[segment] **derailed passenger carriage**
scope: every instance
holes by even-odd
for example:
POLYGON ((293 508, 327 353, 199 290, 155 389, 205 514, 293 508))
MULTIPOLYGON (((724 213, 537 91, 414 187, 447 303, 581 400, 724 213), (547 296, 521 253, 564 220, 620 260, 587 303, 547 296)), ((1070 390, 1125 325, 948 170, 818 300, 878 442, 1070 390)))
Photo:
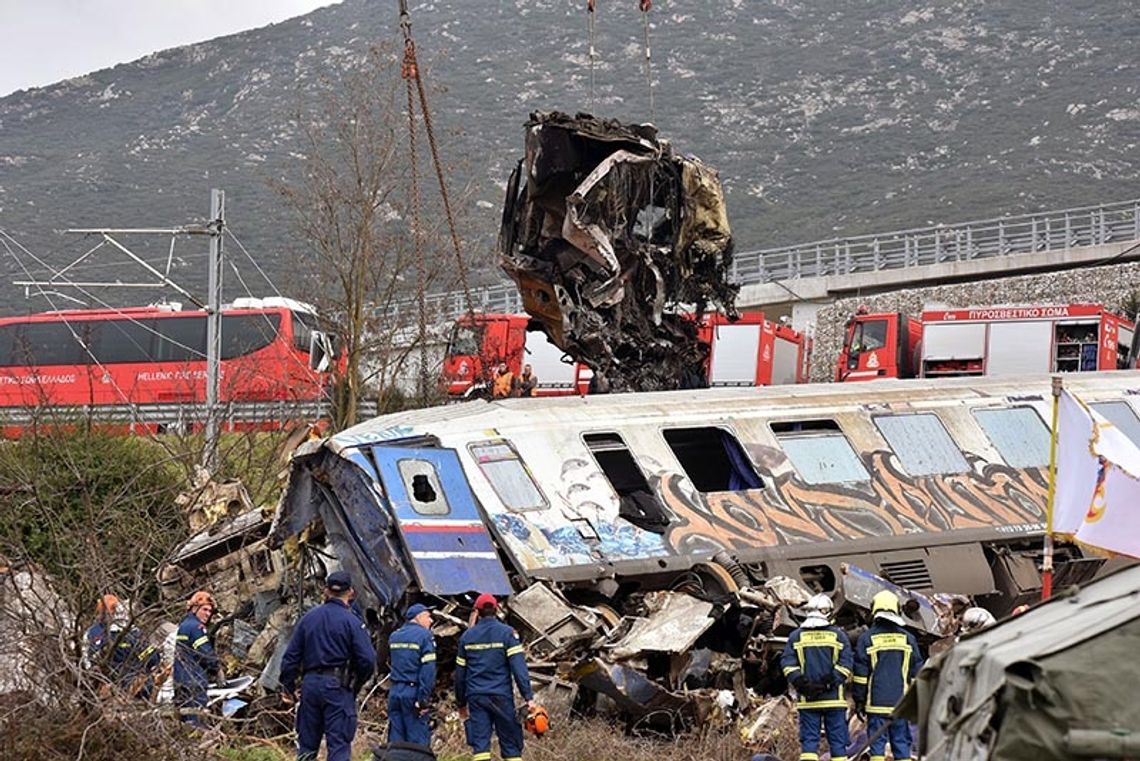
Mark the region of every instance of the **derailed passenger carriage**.
MULTIPOLYGON (((507 594, 540 579, 556 583, 571 600, 616 604, 631 593, 686 585, 713 596, 784 575, 842 598, 849 569, 865 569, 907 589, 979 596, 998 616, 1037 595, 1037 569, 1047 490, 1049 379, 1043 378, 884 382, 872 388, 831 385, 690 391, 470 403, 384 416, 298 450, 273 533, 279 541, 320 518, 333 551, 360 579, 362 603, 380 613, 411 595, 458 596, 475 590, 507 594)), ((1140 373, 1118 372, 1067 379, 1072 389, 1127 431, 1140 431, 1133 404, 1140 389, 1140 373)), ((1099 564, 1068 547, 1061 554, 1059 585, 1091 575, 1099 564)))

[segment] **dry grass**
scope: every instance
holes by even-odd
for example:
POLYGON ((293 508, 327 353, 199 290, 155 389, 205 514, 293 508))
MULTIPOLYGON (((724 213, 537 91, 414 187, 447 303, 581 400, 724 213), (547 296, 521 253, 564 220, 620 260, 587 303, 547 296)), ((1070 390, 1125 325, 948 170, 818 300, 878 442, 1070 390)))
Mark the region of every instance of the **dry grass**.
MULTIPOLYGON (((747 761, 755 753, 764 751, 782 758, 796 758, 799 748, 794 731, 758 746, 745 745, 732 725, 694 730, 674 737, 652 736, 637 736, 627 733, 622 725, 595 717, 579 718, 557 724, 544 738, 526 737, 524 755, 526 761, 662 761, 663 756, 672 761, 747 761)), ((439 761, 471 761, 471 752, 464 742, 462 728, 457 718, 453 716, 435 729, 436 750, 439 761)), ((363 724, 357 739, 354 756, 357 761, 372 760, 368 749, 382 743, 384 726, 363 724)), ((492 749, 499 758, 496 742, 492 749)))

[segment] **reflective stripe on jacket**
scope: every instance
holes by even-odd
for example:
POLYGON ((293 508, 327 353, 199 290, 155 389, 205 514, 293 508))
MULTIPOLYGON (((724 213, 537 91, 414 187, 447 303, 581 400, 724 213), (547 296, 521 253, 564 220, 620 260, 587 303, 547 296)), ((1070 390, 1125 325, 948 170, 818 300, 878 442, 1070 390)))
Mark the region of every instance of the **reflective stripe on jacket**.
POLYGON ((430 630, 415 622, 408 622, 389 637, 390 678, 394 683, 414 686, 416 690, 416 701, 423 706, 430 700, 436 677, 436 656, 434 640, 430 630))
POLYGON ((843 631, 835 626, 809 628, 801 627, 793 631, 786 643, 781 660, 783 672, 789 683, 795 682, 801 674, 807 681, 809 689, 800 691, 798 706, 803 709, 847 708, 844 684, 852 676, 853 654, 849 639, 843 631), (804 692, 814 693, 809 697, 804 692))
POLYGON ((903 627, 882 618, 876 618, 869 629, 859 637, 855 650, 855 662, 853 695, 857 706, 864 706, 868 714, 890 714, 901 700, 908 687, 917 674, 923 662, 916 637, 903 627))
POLYGON ((523 648, 515 631, 508 625, 492 617, 482 618, 461 636, 457 652, 455 679, 457 703, 462 708, 470 695, 490 695, 507 696, 513 700, 512 677, 524 699, 531 701, 533 694, 523 648))
POLYGON ((219 662, 205 626, 192 612, 184 618, 177 631, 173 675, 175 685, 182 685, 204 690, 209 682, 209 677, 217 673, 219 662))

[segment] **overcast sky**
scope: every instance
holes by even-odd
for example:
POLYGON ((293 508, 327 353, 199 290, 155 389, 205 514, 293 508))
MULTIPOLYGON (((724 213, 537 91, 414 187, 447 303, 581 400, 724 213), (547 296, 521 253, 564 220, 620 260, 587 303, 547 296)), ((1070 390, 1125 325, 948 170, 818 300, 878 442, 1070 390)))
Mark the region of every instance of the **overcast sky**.
POLYGON ((201 41, 284 20, 340 0, 0 0, 0 97, 20 89, 41 86, 142 57, 155 51, 201 41))

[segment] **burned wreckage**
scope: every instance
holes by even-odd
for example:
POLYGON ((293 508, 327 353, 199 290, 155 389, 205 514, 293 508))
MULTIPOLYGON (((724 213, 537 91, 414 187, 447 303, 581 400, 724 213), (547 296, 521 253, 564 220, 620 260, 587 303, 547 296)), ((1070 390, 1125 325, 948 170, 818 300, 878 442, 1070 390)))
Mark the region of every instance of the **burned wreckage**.
POLYGON ((715 170, 696 159, 676 153, 651 124, 629 125, 590 116, 537 112, 526 125, 525 154, 509 180, 498 247, 501 266, 517 284, 526 311, 539 322, 551 341, 575 360, 586 364, 616 391, 673 389, 708 358, 692 317, 714 307, 733 317, 737 286, 728 282, 733 246, 722 187, 715 170))
MULTIPOLYGON (((365 618, 378 635, 398 622, 398 613, 412 600, 435 603, 446 623, 436 634, 461 632, 475 591, 507 596, 507 615, 523 636, 536 681, 636 719, 681 722, 740 712, 741 732, 763 731, 759 696, 779 694, 785 685, 773 661, 808 594, 824 592, 836 599, 841 624, 858 628, 875 593, 887 587, 900 595, 908 622, 929 641, 953 634, 968 596, 1000 616, 1039 594, 1036 570, 1047 484, 1043 458, 1049 381, 966 378, 947 381, 889 381, 873 384, 727 389, 479 402, 386 415, 298 449, 266 543, 271 547, 310 547, 354 576, 365 618)), ((1126 403, 1131 379, 1120 373, 1089 374, 1073 381, 1083 399, 1126 403)), ((1061 553, 1061 584, 1095 574, 1100 563, 1067 546, 1061 553)))

